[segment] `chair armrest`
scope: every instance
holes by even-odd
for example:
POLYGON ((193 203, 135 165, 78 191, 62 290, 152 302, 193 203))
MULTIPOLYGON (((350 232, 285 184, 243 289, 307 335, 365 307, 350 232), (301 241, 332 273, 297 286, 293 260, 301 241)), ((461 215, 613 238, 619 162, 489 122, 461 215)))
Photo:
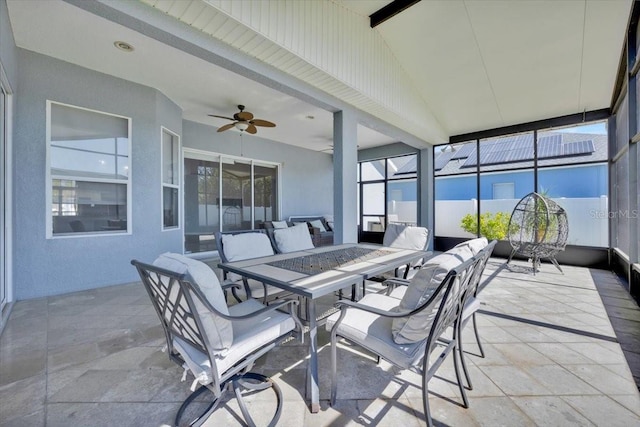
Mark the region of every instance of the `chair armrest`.
POLYGON ((229 280, 224 280, 221 284, 223 291, 232 290, 235 288, 239 289, 242 287, 240 283, 231 281, 229 280))
MULTIPOLYGON (((385 310, 359 303, 347 300, 340 300, 334 304, 336 308, 340 308, 342 312, 340 317, 342 318, 347 309, 350 308, 356 309, 368 312, 385 317, 396 318, 406 317, 410 315, 419 310, 397 312, 393 312, 385 310)), ((418 308, 423 308, 423 305, 418 308)))
POLYGON ((410 280, 399 278, 392 278, 385 280, 382 284, 387 287, 382 292, 386 293, 388 295, 398 286, 409 286, 410 282, 410 280))

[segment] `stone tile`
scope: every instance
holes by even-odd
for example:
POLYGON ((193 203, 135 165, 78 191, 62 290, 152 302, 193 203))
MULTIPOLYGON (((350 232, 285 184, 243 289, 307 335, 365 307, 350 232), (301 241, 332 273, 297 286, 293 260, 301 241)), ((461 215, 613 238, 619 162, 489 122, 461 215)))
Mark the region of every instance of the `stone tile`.
POLYGON ((571 343, 571 349, 590 359, 599 364, 608 364, 625 363, 624 355, 618 344, 610 343, 615 345, 608 345, 604 343, 571 343))
POLYGON ((593 423, 598 426, 617 427, 626 427, 640 424, 640 417, 606 396, 565 396, 561 398, 565 401, 593 423))
POLYGON ((357 406, 359 413, 358 420, 361 424, 377 426, 384 427, 382 426, 397 427, 398 425, 405 426, 420 426, 424 424, 417 416, 410 402, 407 399, 400 398, 396 399, 357 400, 357 406))
POLYGON ((10 419, 0 419, 0 427, 36 427, 45 426, 45 414, 44 409, 40 409, 30 414, 10 419))
POLYGON ((559 397, 547 396, 541 396, 539 397, 517 397, 511 398, 515 403, 536 425, 543 426, 586 426, 591 425, 590 421, 583 416, 566 402, 559 397))
POLYGON ((511 396, 524 396, 545 395, 552 394, 549 390, 525 371, 514 366, 480 366, 481 371, 497 385, 502 390, 504 394, 511 396))
MULTIPOLYGON (((555 362, 561 364, 585 364, 594 363, 594 361, 578 352, 573 350, 574 344, 550 343, 531 343, 529 345, 555 362)), ((598 344, 586 343, 588 344, 596 345, 598 344)))
POLYGON ((359 418, 360 413, 357 400, 345 400, 337 399, 334 406, 330 406, 328 400, 320 400, 320 411, 314 414, 305 408, 303 424, 288 424, 294 426, 298 425, 311 426, 357 426, 362 424, 359 418))
POLYGON ((638 393, 635 383, 629 379, 617 375, 602 365, 591 364, 589 365, 565 365, 565 368, 589 384, 603 393, 608 394, 634 394, 638 393))
POLYGON ((553 363, 543 352, 536 351, 535 344, 530 345, 522 343, 518 344, 494 344, 494 347, 507 359, 509 363, 516 366, 525 365, 545 365, 553 363))
POLYGON ((45 375, 39 375, 0 386, 0 421, 8 423, 15 419, 25 419, 36 413, 44 410, 46 386, 46 379, 45 375))
POLYGON ((497 427, 502 426, 506 427, 519 426, 524 427, 536 425, 509 397, 486 397, 484 398, 475 398, 471 404, 472 415, 478 426, 486 426, 497 427))
POLYGON ((574 395, 578 394, 585 395, 595 395, 601 393, 586 382, 582 380, 572 373, 560 366, 556 365, 547 365, 543 366, 530 366, 521 368, 545 387, 554 395, 574 395))
POLYGON ((4 385, 35 376, 44 374, 46 367, 46 351, 44 350, 34 350, 26 352, 20 351, 2 351, 0 355, 2 362, 0 365, 0 386, 4 385))
POLYGON ((114 426, 125 427, 129 426, 134 427, 144 425, 152 426, 171 425, 180 404, 152 403, 52 403, 47 406, 46 426, 51 427, 85 426, 100 427, 110 427, 114 426))
POLYGON ((635 414, 635 415, 640 416, 640 394, 631 395, 609 395, 609 397, 629 410, 635 414))

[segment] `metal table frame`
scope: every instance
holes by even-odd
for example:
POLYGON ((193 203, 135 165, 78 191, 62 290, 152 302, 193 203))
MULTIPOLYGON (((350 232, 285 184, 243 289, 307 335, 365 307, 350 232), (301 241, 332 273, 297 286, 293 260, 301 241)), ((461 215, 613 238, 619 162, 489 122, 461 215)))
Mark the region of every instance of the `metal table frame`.
POLYGON ((351 286, 356 285, 356 298, 361 297, 360 284, 368 279, 428 256, 430 252, 397 248, 385 247, 369 244, 345 244, 341 245, 319 247, 303 251, 219 264, 220 269, 263 282, 306 298, 308 303, 310 361, 308 367, 308 378, 307 397, 311 398, 310 409, 313 414, 320 410, 319 397, 317 331, 318 326, 315 300, 321 297, 351 286), (381 248, 389 253, 359 262, 341 266, 316 274, 305 274, 269 265, 271 262, 333 251, 352 247, 356 247, 376 250, 381 248))

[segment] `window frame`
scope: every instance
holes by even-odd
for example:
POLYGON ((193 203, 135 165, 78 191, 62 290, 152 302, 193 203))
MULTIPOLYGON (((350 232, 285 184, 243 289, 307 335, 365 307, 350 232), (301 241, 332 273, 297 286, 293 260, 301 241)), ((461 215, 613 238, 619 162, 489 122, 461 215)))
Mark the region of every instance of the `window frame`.
POLYGON ((98 110, 46 99, 46 126, 45 135, 46 143, 45 166, 45 178, 46 182, 45 195, 45 219, 46 217, 45 236, 46 239, 59 239, 93 237, 116 236, 131 235, 133 227, 132 208, 132 190, 133 186, 132 173, 132 149, 133 145, 132 130, 132 118, 125 116, 98 110), (127 120, 128 144, 127 154, 129 161, 129 166, 126 181, 117 179, 93 179, 85 177, 78 177, 77 181, 97 183, 118 184, 126 184, 127 209, 127 229, 115 231, 94 231, 53 234, 53 214, 52 209, 53 179, 60 179, 74 180, 76 177, 63 177, 59 178, 51 173, 51 115, 53 105, 57 105, 109 116, 127 120))
POLYGON ((160 149, 161 157, 160 162, 161 168, 160 181, 161 185, 160 200, 160 208, 161 230, 162 232, 182 229, 183 213, 183 195, 182 191, 183 173, 183 167, 184 157, 182 153, 181 136, 164 126, 161 126, 160 149), (177 174, 178 184, 168 184, 164 182, 164 136, 165 132, 175 138, 177 138, 177 151, 178 155, 177 162, 177 174), (179 218, 176 226, 168 227, 164 225, 164 190, 166 188, 178 189, 178 212, 179 218))

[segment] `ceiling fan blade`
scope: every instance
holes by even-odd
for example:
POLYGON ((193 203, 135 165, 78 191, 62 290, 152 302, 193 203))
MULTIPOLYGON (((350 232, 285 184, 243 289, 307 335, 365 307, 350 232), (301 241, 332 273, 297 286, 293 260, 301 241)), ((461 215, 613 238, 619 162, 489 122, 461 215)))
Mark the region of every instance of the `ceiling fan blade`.
POLYGON ((246 132, 252 134, 256 134, 257 130, 257 129, 253 124, 249 124, 248 129, 247 127, 246 132))
POLYGON ((256 120, 251 120, 250 123, 256 126, 269 127, 273 127, 277 126, 273 123, 265 120, 258 119, 254 119, 256 120))
POLYGON ((229 117, 217 115, 209 114, 208 116, 219 118, 227 119, 230 120, 234 120, 234 119, 229 117))
POLYGON ((217 132, 222 132, 232 128, 235 126, 235 123, 231 123, 226 125, 225 125, 219 128, 218 128, 217 132))
POLYGON ((249 112, 241 111, 242 112, 235 113, 234 116, 235 119, 241 121, 249 121, 253 119, 253 114, 249 112))

